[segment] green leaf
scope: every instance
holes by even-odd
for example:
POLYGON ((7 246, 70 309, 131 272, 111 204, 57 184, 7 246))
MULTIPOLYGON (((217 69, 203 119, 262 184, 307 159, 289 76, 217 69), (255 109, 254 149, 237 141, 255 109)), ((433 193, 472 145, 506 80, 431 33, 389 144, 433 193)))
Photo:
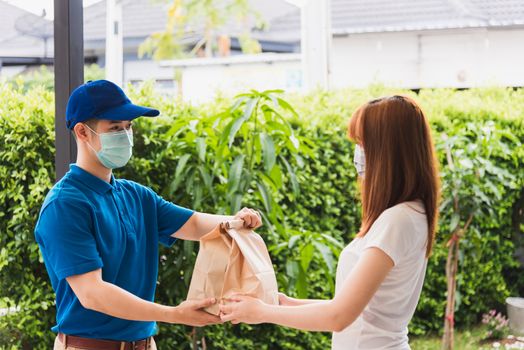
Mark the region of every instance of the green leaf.
POLYGON ((189 154, 184 154, 180 159, 177 165, 177 167, 175 171, 175 176, 176 178, 180 176, 180 175, 184 169, 191 155, 189 154))
POLYGON ((313 257, 314 249, 313 245, 311 244, 312 243, 305 245, 301 251, 300 257, 301 267, 306 273, 308 269, 311 261, 313 257))
POLYGON ((275 146, 273 140, 270 135, 269 135, 264 132, 260 133, 260 141, 262 146, 262 150, 264 162, 264 166, 267 173, 269 173, 273 168, 275 164, 276 160, 275 146))
POLYGON ((473 162, 471 160, 467 158, 460 159, 460 163, 463 168, 469 169, 473 168, 473 162))
POLYGON ((183 251, 186 258, 190 258, 193 254, 194 248, 194 242, 189 240, 184 240, 183 243, 183 251))
POLYGON ((198 153, 199 159, 203 162, 205 162, 206 150, 206 141, 204 137, 198 137, 196 140, 196 148, 198 153))
POLYGON ((288 172, 290 179, 292 187, 293 193, 295 197, 299 195, 300 191, 300 189, 297 178, 294 171, 293 170, 288 162, 284 157, 280 157, 281 160, 284 164, 288 172))
POLYGON ((271 171, 269 176, 272 181, 278 189, 282 188, 283 184, 282 179, 282 173, 281 169, 279 165, 275 165, 271 171))
POLYGON ((237 133, 245 122, 250 118, 253 113, 253 111, 259 99, 257 98, 253 98, 248 100, 245 107, 243 114, 234 121, 228 136, 228 144, 230 148, 233 143, 237 133))
POLYGON ((450 230, 453 231, 456 229, 460 221, 460 215, 455 213, 454 213, 451 219, 450 224, 450 230))
POLYGON ((244 155, 238 155, 233 162, 230 168, 228 182, 228 192, 232 193, 237 191, 239 188, 240 181, 242 174, 243 171, 244 155))
POLYGON ((321 236, 335 246, 341 249, 345 248, 344 247, 344 244, 333 237, 327 234, 323 233, 322 232, 321 236))
POLYGON ((295 246, 296 242, 303 236, 300 235, 294 235, 289 239, 288 244, 288 248, 291 249, 295 246))
POLYGON ((280 106, 285 109, 291 112, 294 116, 298 117, 298 113, 295 110, 288 102, 281 98, 277 98, 278 101, 280 106))
POLYGON ((242 205, 242 194, 238 193, 235 193, 231 198, 231 203, 230 205, 231 213, 237 213, 240 209, 242 205))
POLYGON ((212 185, 212 179, 210 174, 208 170, 203 166, 199 166, 198 169, 200 173, 206 187, 211 191, 213 190, 212 185))
POLYGON ((265 209, 269 216, 272 211, 272 199, 271 195, 267 189, 267 188, 263 182, 257 182, 257 186, 263 202, 265 209))
POLYGON ((308 291, 307 276, 305 272, 301 267, 299 264, 299 273, 297 277, 296 287, 297 289, 297 293, 298 297, 304 299, 308 297, 308 291))
POLYGON ((313 243, 319 252, 320 252, 323 259, 326 264, 327 267, 330 274, 334 273, 335 268, 335 264, 332 251, 327 246, 322 243, 315 241, 313 243))
POLYGON ((300 142, 293 133, 289 138, 291 142, 294 147, 295 151, 298 151, 300 148, 300 142))
POLYGON ((292 260, 287 260, 286 263, 286 275, 293 279, 297 279, 299 274, 299 267, 297 262, 292 260))
POLYGON ((307 292, 308 287, 307 282, 306 275, 301 266, 297 261, 289 260, 286 263, 286 272, 289 277, 295 282, 295 287, 297 291, 297 296, 300 298, 306 298, 308 293, 307 292))
POLYGON ((193 207, 197 209, 199 209, 201 204, 203 194, 203 190, 200 184, 199 184, 194 187, 194 194, 193 207))

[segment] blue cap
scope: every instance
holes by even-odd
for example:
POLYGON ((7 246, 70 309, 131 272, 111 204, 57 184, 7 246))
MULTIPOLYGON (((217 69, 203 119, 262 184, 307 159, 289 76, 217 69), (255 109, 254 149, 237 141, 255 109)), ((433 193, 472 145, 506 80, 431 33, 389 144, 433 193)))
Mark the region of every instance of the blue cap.
POLYGON ((109 81, 105 80, 97 80, 95 81, 89 81, 75 89, 72 93, 69 99, 66 110, 66 125, 68 129, 72 129, 78 122, 82 122, 93 118, 111 120, 132 120, 138 117, 143 116, 155 117, 159 115, 159 111, 151 108, 135 105, 129 100, 121 88, 109 81))

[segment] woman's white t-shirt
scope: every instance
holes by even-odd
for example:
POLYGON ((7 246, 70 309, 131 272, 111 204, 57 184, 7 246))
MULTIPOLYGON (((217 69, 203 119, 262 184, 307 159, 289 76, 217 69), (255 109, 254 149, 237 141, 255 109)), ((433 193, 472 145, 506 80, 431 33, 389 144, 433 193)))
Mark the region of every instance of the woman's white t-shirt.
POLYGON ((336 294, 340 290, 345 280, 366 248, 376 247, 385 252, 394 262, 394 266, 388 274, 364 310, 352 324, 340 332, 333 332, 332 349, 336 350, 387 349, 403 350, 410 349, 408 342, 408 324, 414 313, 418 302, 423 284, 427 264, 426 251, 428 225, 422 202, 418 201, 400 203, 384 211, 374 223, 366 235, 361 238, 355 238, 341 253, 337 270, 336 283, 336 294))

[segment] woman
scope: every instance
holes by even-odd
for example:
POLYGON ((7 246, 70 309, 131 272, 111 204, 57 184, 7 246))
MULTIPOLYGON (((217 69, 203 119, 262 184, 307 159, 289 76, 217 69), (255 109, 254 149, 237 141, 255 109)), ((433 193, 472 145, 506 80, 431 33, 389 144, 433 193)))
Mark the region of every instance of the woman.
POLYGON ((423 284, 427 263, 433 244, 438 214, 439 186, 437 163, 428 123, 419 106, 410 98, 402 96, 392 96, 371 101, 360 107, 351 118, 348 130, 348 137, 356 143, 354 161, 361 183, 362 215, 362 225, 357 237, 341 252, 337 272, 335 297, 331 300, 299 300, 280 294, 280 305, 269 305, 251 297, 238 295, 230 299, 226 305, 221 305, 221 320, 236 323, 243 322, 253 324, 267 322, 310 331, 333 331, 332 349, 409 349, 407 326, 416 308, 423 284))

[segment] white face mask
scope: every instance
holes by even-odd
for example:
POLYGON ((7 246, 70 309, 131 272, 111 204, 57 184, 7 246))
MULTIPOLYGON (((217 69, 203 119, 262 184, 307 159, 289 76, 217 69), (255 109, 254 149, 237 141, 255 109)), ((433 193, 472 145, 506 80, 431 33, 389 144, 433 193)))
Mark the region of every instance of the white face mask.
POLYGON ((115 132, 101 133, 96 132, 86 125, 86 127, 94 133, 99 136, 101 148, 98 152, 88 143, 89 146, 96 154, 101 163, 107 168, 112 169, 119 168, 125 166, 131 157, 133 144, 133 135, 131 130, 124 130, 115 132))
POLYGON ((365 163, 366 165, 365 159, 365 155, 364 151, 361 147, 361 146, 357 144, 355 145, 354 158, 354 164, 356 169, 359 176, 363 178, 365 173, 365 163))

